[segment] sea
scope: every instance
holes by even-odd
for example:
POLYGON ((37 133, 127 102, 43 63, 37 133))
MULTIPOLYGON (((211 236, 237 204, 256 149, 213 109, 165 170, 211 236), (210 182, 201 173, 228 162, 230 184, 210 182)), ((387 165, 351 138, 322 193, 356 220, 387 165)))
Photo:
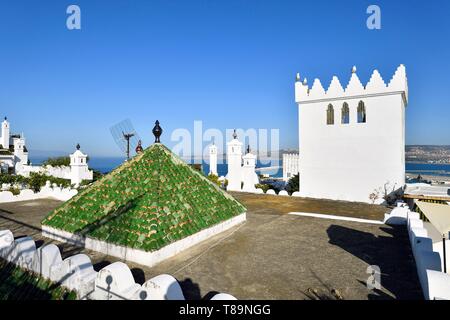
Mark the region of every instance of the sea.
MULTIPOLYGON (((450 177, 450 164, 413 163, 406 163, 406 173, 413 175, 429 175, 446 177, 450 177)), ((94 169, 103 173, 107 173, 122 164, 126 159, 122 157, 90 157, 89 162, 90 169, 94 169)), ((268 174, 272 177, 276 178, 280 178, 283 176, 282 167, 282 160, 276 161, 257 161, 257 168, 272 168, 274 169, 260 171, 260 173, 268 174)), ((225 176, 227 172, 227 166, 225 163, 219 164, 217 169, 219 176, 225 176)), ((29 160, 34 164, 32 165, 39 165, 48 158, 46 157, 36 157, 29 160)), ((209 174, 209 164, 205 162, 202 163, 202 168, 205 174, 209 174)), ((192 158, 189 163, 193 164, 197 164, 201 161, 192 158)))

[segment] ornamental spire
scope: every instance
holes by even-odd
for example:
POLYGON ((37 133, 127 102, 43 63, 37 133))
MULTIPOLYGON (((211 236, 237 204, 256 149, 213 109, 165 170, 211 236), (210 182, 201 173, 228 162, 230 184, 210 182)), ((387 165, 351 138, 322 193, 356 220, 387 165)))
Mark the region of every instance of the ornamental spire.
POLYGON ((162 135, 163 131, 159 124, 160 124, 158 120, 155 122, 155 126, 152 131, 155 137, 155 143, 160 143, 160 136, 162 135))

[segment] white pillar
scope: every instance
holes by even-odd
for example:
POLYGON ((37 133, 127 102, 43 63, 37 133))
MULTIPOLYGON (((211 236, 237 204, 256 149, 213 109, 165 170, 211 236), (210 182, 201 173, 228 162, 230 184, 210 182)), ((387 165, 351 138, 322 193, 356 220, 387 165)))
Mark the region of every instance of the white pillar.
POLYGON ((241 191, 242 173, 242 144, 237 138, 236 130, 233 135, 233 140, 227 143, 227 156, 228 172, 227 176, 228 182, 227 191, 241 191))
POLYGON ((2 135, 0 140, 0 144, 2 145, 4 149, 9 149, 10 139, 10 125, 6 117, 2 123, 2 135))
POLYGON ((250 152, 250 148, 248 148, 247 153, 243 158, 242 177, 243 182, 243 186, 242 191, 247 192, 253 192, 257 191, 255 185, 260 182, 259 181, 258 177, 255 171, 256 163, 256 155, 255 155, 250 152))
POLYGON ((217 169, 217 148, 214 143, 209 147, 209 149, 210 167, 209 174, 210 174, 218 176, 217 169))

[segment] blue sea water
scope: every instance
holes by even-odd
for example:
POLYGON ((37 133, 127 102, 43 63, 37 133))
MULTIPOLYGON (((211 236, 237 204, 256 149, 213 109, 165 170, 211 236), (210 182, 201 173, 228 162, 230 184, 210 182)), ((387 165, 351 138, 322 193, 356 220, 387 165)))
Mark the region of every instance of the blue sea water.
MULTIPOLYGON (((432 175, 450 177, 450 164, 439 164, 417 163, 406 163, 406 172, 412 175, 432 175)), ((122 164, 126 159, 122 157, 90 157, 89 164, 90 168, 97 170, 103 173, 107 173, 122 164)), ((279 169, 275 169, 264 173, 267 173, 276 178, 282 177, 282 160, 277 161, 279 162, 270 163, 258 161, 257 168, 279 166, 279 169)), ((218 164, 218 172, 219 176, 225 176, 227 172, 227 164, 218 164)), ((42 157, 31 158, 31 160, 34 165, 39 165, 48 158, 42 157)), ((205 174, 209 174, 209 165, 203 161, 203 170, 205 174)), ((191 163, 198 163, 198 161, 192 160, 191 163)))
POLYGON ((424 175, 433 175, 437 176, 450 177, 450 164, 438 164, 418 163, 407 163, 406 166, 406 172, 411 174, 424 175))

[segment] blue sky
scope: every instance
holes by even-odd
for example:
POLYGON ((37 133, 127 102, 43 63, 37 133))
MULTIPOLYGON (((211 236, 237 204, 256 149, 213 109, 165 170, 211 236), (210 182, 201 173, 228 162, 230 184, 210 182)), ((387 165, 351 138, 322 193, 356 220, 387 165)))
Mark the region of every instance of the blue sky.
POLYGON ((203 120, 203 128, 279 128, 281 148, 297 148, 297 109, 294 99, 294 79, 297 71, 311 81, 318 76, 326 87, 334 74, 345 84, 349 79, 351 66, 356 65, 362 82, 367 82, 373 69, 378 68, 386 82, 400 63, 406 64, 409 81, 410 97, 407 112, 407 144, 450 144, 450 92, 448 88, 450 75, 450 48, 449 1, 332 1, 192 0, 186 1, 164 0, 135 1, 63 0, 43 1, 0 0, 0 116, 7 115, 15 132, 25 132, 30 150, 72 151, 78 141, 91 156, 108 156, 121 154, 109 132, 109 127, 124 119, 130 119, 147 146, 152 142, 151 130, 155 119, 159 119, 166 133, 162 140, 169 145, 170 132, 177 128, 193 129, 193 120, 203 120), (72 3, 81 7, 82 30, 69 31, 66 27, 66 9, 72 3), (366 9, 371 4, 380 5, 382 14, 382 30, 366 29, 366 9))

